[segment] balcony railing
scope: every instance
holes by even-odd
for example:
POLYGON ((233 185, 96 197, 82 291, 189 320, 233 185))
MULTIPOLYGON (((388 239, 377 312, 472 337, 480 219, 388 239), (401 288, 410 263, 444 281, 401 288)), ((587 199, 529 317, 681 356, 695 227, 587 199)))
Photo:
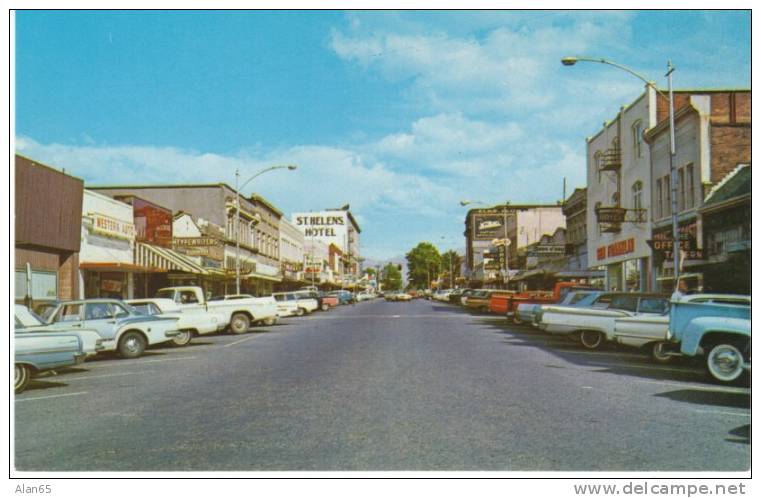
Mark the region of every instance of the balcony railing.
POLYGON ((613 147, 615 148, 608 149, 603 153, 600 159, 599 167, 600 171, 619 171, 622 165, 621 152, 620 147, 613 147))

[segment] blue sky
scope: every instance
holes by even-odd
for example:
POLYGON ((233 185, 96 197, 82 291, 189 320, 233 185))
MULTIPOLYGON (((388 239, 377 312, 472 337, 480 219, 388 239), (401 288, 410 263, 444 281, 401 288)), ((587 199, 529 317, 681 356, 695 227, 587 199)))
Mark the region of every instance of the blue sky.
POLYGON ((598 12, 594 11, 414 11, 394 12, 294 11, 200 12, 31 11, 16 13, 16 151, 65 170, 92 184, 200 182, 233 182, 236 166, 246 175, 271 164, 298 163, 296 172, 277 171, 257 178, 251 187, 287 213, 349 204, 362 226, 362 253, 376 260, 399 256, 424 239, 446 249, 461 246, 465 210, 457 202, 466 198, 489 202, 554 202, 562 196, 562 177, 568 177, 569 191, 585 184, 585 139, 644 90, 639 81, 614 68, 590 63, 566 69, 558 61, 567 54, 605 57, 627 65, 663 85, 666 60, 673 60, 675 88, 750 87, 750 13, 705 11, 598 12))

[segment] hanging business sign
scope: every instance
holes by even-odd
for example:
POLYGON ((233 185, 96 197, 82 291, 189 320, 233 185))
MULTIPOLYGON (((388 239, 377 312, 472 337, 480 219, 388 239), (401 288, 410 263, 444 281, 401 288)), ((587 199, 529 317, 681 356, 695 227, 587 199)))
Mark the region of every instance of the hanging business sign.
MULTIPOLYGON (((679 226, 679 248, 683 253, 682 257, 686 260, 699 260, 704 259, 703 248, 698 246, 697 236, 698 228, 696 221, 688 224, 679 226)), ((646 242, 652 247, 654 257, 657 262, 673 260, 674 255, 673 252, 674 245, 671 227, 667 227, 653 231, 653 239, 646 242)))
POLYGON ((597 223, 622 223, 625 221, 626 213, 626 209, 622 208, 614 207, 597 207, 595 211, 597 218, 597 223))
POLYGON ((224 260, 224 246, 219 240, 211 237, 175 237, 173 240, 173 246, 176 251, 188 256, 201 257, 213 260, 220 262, 224 260))
MULTIPOLYGON (((473 240, 490 240, 500 237, 505 237, 505 227, 504 225, 506 216, 504 212, 497 210, 489 210, 486 212, 477 212, 472 215, 473 229, 473 240)), ((515 210, 507 210, 507 216, 515 216, 515 210)))

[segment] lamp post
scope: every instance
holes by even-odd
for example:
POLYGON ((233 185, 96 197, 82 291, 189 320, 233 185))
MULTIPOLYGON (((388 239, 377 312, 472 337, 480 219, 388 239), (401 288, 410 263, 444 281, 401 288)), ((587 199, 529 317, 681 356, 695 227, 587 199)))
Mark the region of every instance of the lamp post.
MULTIPOLYGON (((450 253, 449 254, 449 268, 450 284, 449 288, 451 289, 454 287, 453 284, 453 267, 452 252, 454 252, 454 249, 452 249, 446 252, 450 253)), ((441 240, 446 240, 446 236, 441 236, 441 240)))
POLYGON ((267 172, 280 169, 284 169, 293 170, 297 169, 297 165, 277 165, 262 169, 247 179, 243 184, 239 186, 239 180, 240 174, 239 169, 236 168, 235 175, 235 189, 236 193, 235 214, 235 229, 236 251, 236 255, 235 259, 236 263, 236 294, 240 294, 240 235, 239 231, 240 225, 240 190, 242 189, 255 178, 267 172))
POLYGON ((670 60, 667 63, 667 70, 666 75, 668 83, 668 96, 659 90, 654 83, 630 68, 603 58, 579 57, 563 57, 560 62, 566 66, 572 66, 579 62, 591 62, 605 64, 618 68, 640 79, 668 102, 669 108, 669 160, 671 203, 672 233, 672 251, 674 271, 674 291, 678 291, 680 269, 679 264, 680 240, 678 222, 677 181, 675 158, 676 153, 675 134, 673 89, 672 82, 672 74, 675 69, 670 60))
MULTIPOLYGON (((509 202, 507 202, 502 206, 503 216, 504 239, 503 242, 505 249, 505 257, 504 266, 501 270, 503 272, 503 283, 507 289, 509 278, 509 252, 508 252, 510 243, 508 235, 507 221, 508 215, 508 206, 509 202)), ((460 205, 464 207, 470 204, 477 204, 488 205, 485 203, 480 201, 460 200, 460 205)))

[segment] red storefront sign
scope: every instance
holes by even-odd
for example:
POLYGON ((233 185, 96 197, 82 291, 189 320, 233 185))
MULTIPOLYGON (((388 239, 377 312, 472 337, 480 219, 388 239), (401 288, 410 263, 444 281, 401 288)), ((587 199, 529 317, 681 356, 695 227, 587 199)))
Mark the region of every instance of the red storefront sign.
POLYGON ((598 261, 607 258, 622 256, 626 254, 633 253, 635 249, 635 242, 634 238, 628 239, 612 243, 607 246, 601 246, 597 248, 596 254, 598 261))

